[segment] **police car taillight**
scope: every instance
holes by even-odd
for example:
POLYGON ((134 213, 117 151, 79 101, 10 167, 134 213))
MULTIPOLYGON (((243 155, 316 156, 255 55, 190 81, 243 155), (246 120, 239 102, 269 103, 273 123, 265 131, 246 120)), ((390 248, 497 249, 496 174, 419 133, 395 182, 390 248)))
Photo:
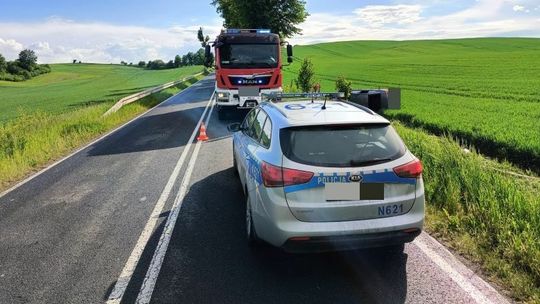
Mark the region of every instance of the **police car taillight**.
POLYGON ((416 178, 422 175, 423 167, 420 161, 420 160, 417 159, 413 161, 403 165, 397 167, 392 170, 400 177, 409 178, 416 178))
POLYGON ((313 172, 292 169, 276 166, 263 162, 261 168, 261 172, 263 183, 266 187, 280 187, 293 185, 306 183, 310 181, 314 174, 313 172))

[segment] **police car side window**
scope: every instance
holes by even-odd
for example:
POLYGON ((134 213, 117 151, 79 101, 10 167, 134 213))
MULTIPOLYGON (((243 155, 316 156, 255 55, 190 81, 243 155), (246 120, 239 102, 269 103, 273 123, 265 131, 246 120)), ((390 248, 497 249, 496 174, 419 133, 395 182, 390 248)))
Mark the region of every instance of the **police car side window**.
POLYGON ((251 128, 250 135, 254 140, 259 141, 265 121, 267 117, 266 113, 263 110, 259 111, 254 121, 251 125, 250 130, 251 128))
POLYGON ((262 130, 262 135, 261 133, 260 141, 261 145, 267 148, 271 147, 270 146, 271 138, 272 127, 272 123, 269 117, 266 120, 266 121, 262 130))
POLYGON ((257 108, 250 111, 244 120, 244 121, 242 124, 242 129, 243 129, 245 134, 249 136, 251 136, 251 126, 256 117, 257 113, 260 110, 257 108))

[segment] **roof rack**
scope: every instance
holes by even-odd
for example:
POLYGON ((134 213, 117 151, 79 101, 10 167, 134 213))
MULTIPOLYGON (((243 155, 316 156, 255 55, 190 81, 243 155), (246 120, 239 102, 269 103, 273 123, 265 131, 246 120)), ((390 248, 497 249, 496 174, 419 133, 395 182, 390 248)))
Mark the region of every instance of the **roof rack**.
POLYGON ((284 99, 291 98, 311 98, 312 100, 328 98, 341 100, 344 96, 344 92, 321 92, 299 93, 285 93, 276 92, 272 93, 261 93, 262 98, 272 102, 279 102, 284 99))

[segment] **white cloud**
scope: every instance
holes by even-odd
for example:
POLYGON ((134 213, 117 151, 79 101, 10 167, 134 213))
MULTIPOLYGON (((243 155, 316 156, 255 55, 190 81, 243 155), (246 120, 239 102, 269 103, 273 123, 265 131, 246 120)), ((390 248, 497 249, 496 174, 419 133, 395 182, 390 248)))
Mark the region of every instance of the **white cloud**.
POLYGON ((525 7, 535 0, 477 0, 468 7, 459 11, 441 15, 427 15, 431 5, 444 5, 438 1, 423 1, 421 6, 415 5, 406 5, 407 9, 403 9, 403 5, 389 6, 367 6, 356 9, 353 13, 345 14, 314 13, 299 27, 303 29, 303 35, 293 37, 290 41, 295 44, 306 44, 330 41, 351 40, 400 40, 423 39, 464 38, 471 37, 514 36, 540 37, 540 11, 518 16, 512 11, 514 5, 521 5, 525 7))
POLYGON ((9 59, 18 56, 18 54, 22 49, 23 51, 23 45, 17 41, 13 39, 7 39, 5 40, 0 37, 0 54, 9 59))
POLYGON ((420 15, 422 11, 422 7, 419 5, 395 5, 391 6, 381 5, 369 5, 354 11, 360 19, 370 26, 381 26, 387 24, 408 24, 416 22, 421 19, 420 15))
MULTIPOLYGON (((0 23, 0 51, 7 59, 14 59, 22 48, 30 48, 35 50, 39 61, 44 63, 59 62, 70 62, 75 59, 85 62, 117 63, 121 61, 134 62, 157 59, 170 60, 177 54, 182 54, 188 51, 194 51, 201 46, 196 38, 196 32, 200 26, 172 26, 168 28, 156 28, 137 26, 116 25, 96 22, 90 23, 83 23, 52 17, 42 22, 28 23, 0 23)), ((215 36, 221 28, 219 20, 215 20, 212 24, 202 25, 207 35, 215 36)))
POLYGON ((513 7, 513 11, 517 12, 522 11, 526 10, 525 9, 525 7, 520 5, 514 5, 513 7))

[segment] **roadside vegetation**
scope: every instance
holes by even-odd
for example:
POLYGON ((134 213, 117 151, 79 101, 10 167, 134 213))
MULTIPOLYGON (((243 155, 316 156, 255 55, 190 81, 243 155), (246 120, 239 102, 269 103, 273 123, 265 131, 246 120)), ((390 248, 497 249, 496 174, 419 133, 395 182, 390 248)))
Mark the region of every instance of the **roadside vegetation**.
MULTIPOLYGON (((102 116, 116 101, 120 96, 95 102, 80 103, 75 107, 67 111, 47 111, 47 107, 32 111, 21 111, 17 113, 16 117, 0 124, 0 191, 7 189, 12 184, 53 161, 62 157, 82 145, 116 127, 180 91, 195 82, 203 76, 193 79, 146 97, 138 101, 123 107, 117 112, 105 117, 102 116)), ((85 87, 84 81, 79 86, 75 85, 63 93, 79 96, 76 89, 85 87)), ((200 72, 200 67, 196 70, 186 70, 182 76, 187 76, 187 72, 200 72)), ((159 84, 173 80, 169 76, 162 80, 159 84)), ((104 87, 96 86, 102 90, 111 91, 104 87)), ((86 94, 91 94, 91 88, 87 88, 86 94)), ((94 79, 92 73, 87 79, 94 79)), ((115 81, 110 85, 115 88, 115 81)), ((68 88, 62 84, 61 88, 68 88)), ((86 78, 81 74, 77 76, 86 78)), ((0 89, 0 95, 4 90, 0 89)), ((98 90, 95 96, 99 96, 98 90)), ((102 80, 95 80, 99 83, 102 80)), ((108 81, 112 81, 112 76, 108 81)), ((182 77, 173 77, 177 79, 182 77)))
POLYGON ((37 111, 46 113, 57 114, 68 112, 87 106, 114 102, 124 97, 161 84, 179 79, 202 71, 203 66, 192 66, 175 69, 154 71, 127 67, 119 65, 99 64, 86 64, 51 64, 52 72, 24 82, 12 82, 0 81, 0 123, 19 117, 24 113, 28 114, 37 111))
POLYGON ((336 79, 341 75, 352 82, 352 89, 387 87, 402 87, 402 109, 398 111, 386 111, 385 114, 410 126, 420 127, 437 134, 450 134, 464 143, 473 145, 485 155, 508 160, 522 167, 540 172, 540 128, 538 124, 540 117, 540 59, 540 39, 512 38, 482 38, 471 39, 424 41, 360 41, 329 43, 295 47, 296 64, 284 68, 284 84, 288 85, 297 78, 301 60, 309 57, 315 67, 314 81, 321 83, 321 91, 334 91, 336 79))
MULTIPOLYGON (((395 122, 395 127, 411 151, 422 160, 424 167, 424 176, 427 205, 427 229, 440 240, 472 261, 482 266, 483 272, 493 280, 510 289, 514 298, 521 301, 533 303, 540 303, 540 214, 540 179, 516 177, 507 173, 509 165, 486 159, 475 152, 465 152, 452 138, 429 135, 423 130, 409 128, 395 122)), ((515 173, 520 171, 514 167, 515 173)))
POLYGON ((0 54, 0 80, 9 81, 24 81, 36 76, 47 73, 51 72, 50 66, 46 64, 37 64, 37 57, 34 51, 29 49, 25 49, 19 53, 18 59, 11 61, 6 61, 5 57, 0 54))
POLYGON ((304 90, 314 83, 321 83, 321 91, 337 90, 347 92, 356 89, 402 87, 402 110, 386 110, 383 114, 391 119, 407 145, 423 162, 426 187, 427 213, 426 228, 433 235, 453 249, 479 265, 485 275, 508 290, 513 298, 528 303, 540 303, 540 179, 531 171, 540 172, 540 94, 537 89, 540 85, 540 59, 533 55, 540 50, 540 39, 518 39, 496 38, 429 41, 369 41, 343 42, 295 47, 296 63, 284 69, 285 90, 299 91, 297 80, 306 78, 306 58, 312 62, 309 84, 302 85, 304 90), (486 159, 484 155, 495 157, 500 161, 486 159), (473 151, 464 150, 463 145, 473 151))

